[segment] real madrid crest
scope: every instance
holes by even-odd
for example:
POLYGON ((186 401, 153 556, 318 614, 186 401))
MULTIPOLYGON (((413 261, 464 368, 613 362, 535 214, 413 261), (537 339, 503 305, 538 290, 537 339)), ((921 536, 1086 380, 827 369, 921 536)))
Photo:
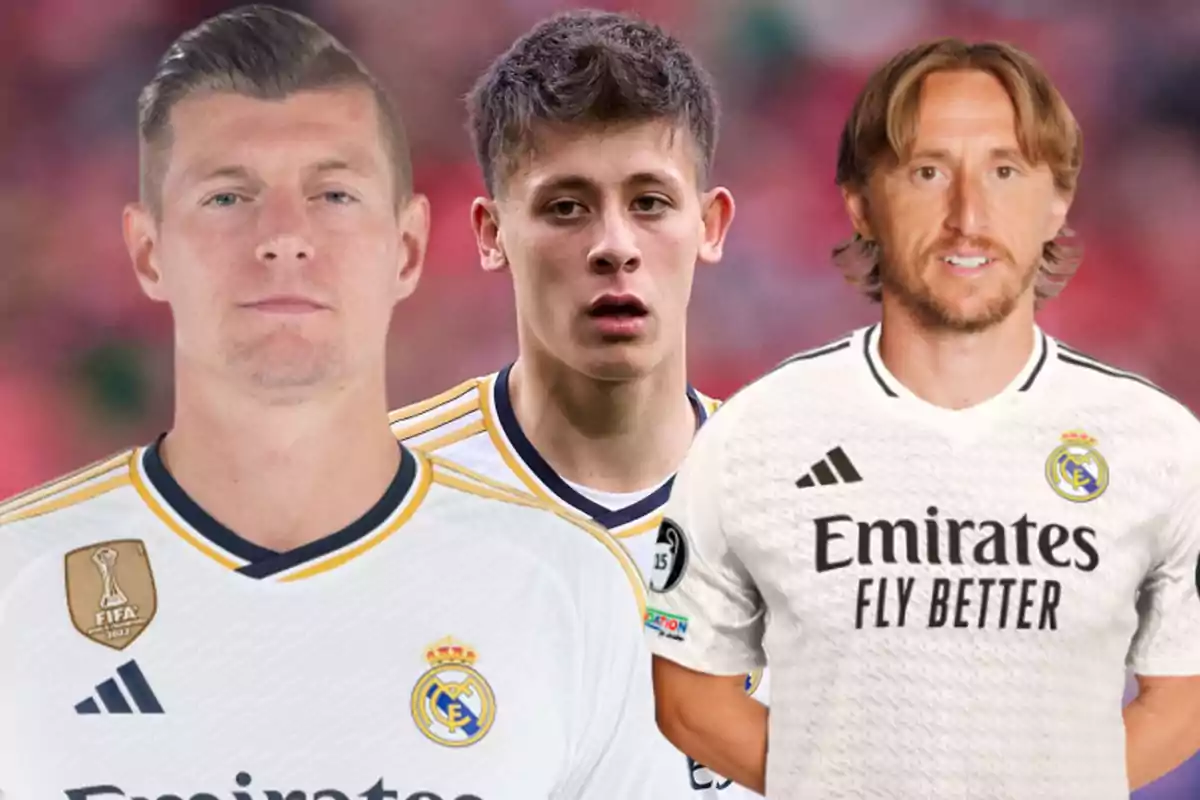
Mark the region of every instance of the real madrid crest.
POLYGON ((745 681, 744 688, 747 695, 753 696, 759 687, 761 683, 764 671, 760 668, 752 671, 745 676, 745 681))
POLYGON ((1068 431, 1062 435, 1060 445, 1051 452, 1046 462, 1046 477, 1052 489, 1060 496, 1069 501, 1081 503, 1096 499, 1107 489, 1109 482, 1109 469, 1106 461, 1096 448, 1097 440, 1083 431, 1068 431))
POLYGON ((424 656, 430 667, 420 678, 414 687, 411 698, 412 716, 418 728, 426 737, 439 744, 450 747, 464 747, 476 743, 486 735, 494 722, 496 705, 492 688, 475 667, 479 655, 470 647, 448 637, 429 646, 424 656))
POLYGON ((115 540, 94 544, 71 551, 65 555, 65 583, 67 603, 73 626, 82 634, 96 643, 118 650, 124 650, 142 634, 154 618, 157 608, 157 596, 153 574, 143 542, 139 540, 115 540))

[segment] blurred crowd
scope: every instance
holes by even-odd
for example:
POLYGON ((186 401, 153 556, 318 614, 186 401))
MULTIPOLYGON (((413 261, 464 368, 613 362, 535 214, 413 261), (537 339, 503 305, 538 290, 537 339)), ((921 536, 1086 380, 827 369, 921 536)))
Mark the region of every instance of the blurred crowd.
MULTIPOLYGON (((592 7, 632 8, 678 33, 701 53, 723 92, 724 122, 716 178, 733 189, 740 208, 723 265, 703 269, 697 281, 690 352, 694 382, 705 391, 723 395, 788 355, 870 320, 876 312, 830 266, 829 250, 849 230, 832 180, 837 134, 857 90, 879 59, 919 38, 945 34, 1013 40, 1038 55, 1058 82, 1085 130, 1085 167, 1071 223, 1086 251, 1084 266, 1065 294, 1042 313, 1043 326, 1086 352, 1145 375, 1194 407, 1200 406, 1200 340, 1189 314, 1200 280, 1200 16, 1183 1, 1038 3, 1031 0, 650 0, 624 4, 598 0, 592 7)), ((171 323, 165 310, 140 296, 120 239, 120 209, 136 192, 135 99, 167 44, 182 30, 234 3, 211 0, 40 0, 0 10, 0 182, 0 234, 6 250, 0 286, 0 497, 49 477, 69 466, 145 438, 169 424, 171 323)), ((399 308, 394 332, 391 391, 398 405, 505 362, 514 352, 508 278, 479 270, 466 210, 481 186, 464 127, 462 96, 485 64, 537 18, 572 4, 561 0, 310 0, 280 3, 311 14, 352 46, 395 93, 412 131, 418 188, 430 195, 436 218, 428 266, 419 293, 399 308)))
MULTIPOLYGON (((723 265, 703 269, 696 282, 690 348, 693 382, 704 391, 723 396, 788 355, 872 320, 877 311, 845 284, 830 263, 829 249, 849 232, 833 180, 837 134, 859 86, 882 58, 922 37, 946 35, 1012 40, 1040 58, 1065 94, 1085 132, 1085 165, 1071 224, 1086 252, 1083 268, 1063 295, 1045 308, 1041 324, 1081 350, 1152 379, 1193 408, 1200 408, 1200 336, 1192 316, 1200 282, 1200 19, 1193 0, 648 0, 622 3, 595 0, 591 7, 633 9, 681 35, 701 54, 723 94, 724 114, 716 177, 735 192, 739 211, 723 265)), ((201 0, 40 0, 5 4, 0 13, 0 239, 5 247, 0 289, 0 498, 151 435, 170 425, 170 319, 165 310, 140 296, 119 233, 121 207, 136 194, 135 99, 163 50, 180 31, 235 3, 201 0)), ((464 127, 462 96, 484 65, 537 18, 573 4, 563 0, 314 0, 277 3, 310 14, 355 49, 396 95, 412 133, 418 189, 431 197, 436 221, 422 288, 398 310, 392 345, 391 390, 396 406, 497 367, 515 354, 510 292, 506 276, 481 272, 468 223, 469 202, 482 189, 464 127)), ((1200 770, 1183 771, 1157 797, 1200 797, 1200 770)))

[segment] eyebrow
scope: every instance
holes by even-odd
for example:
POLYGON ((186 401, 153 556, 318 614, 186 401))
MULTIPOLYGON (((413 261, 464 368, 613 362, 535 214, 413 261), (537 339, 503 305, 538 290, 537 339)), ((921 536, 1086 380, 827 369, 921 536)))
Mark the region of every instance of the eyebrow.
POLYGON ((322 160, 311 167, 311 171, 316 174, 321 174, 330 172, 347 171, 362 175, 365 171, 361 164, 341 158, 331 158, 322 160))
MULTIPOLYGON (((195 182, 206 182, 219 179, 232 179, 246 181, 255 180, 250 170, 244 166, 236 164, 226 164, 202 172, 198 170, 199 176, 195 182)), ((365 171, 353 162, 340 158, 331 158, 320 161, 306 169, 317 175, 333 172, 347 171, 362 175, 365 171)))
POLYGON ((251 175, 249 170, 240 165, 231 164, 224 165, 205 171, 196 170, 196 182, 205 182, 222 178, 231 178, 241 180, 251 180, 251 175))
MULTIPOLYGON (((582 175, 570 174, 551 179, 537 188, 537 194, 542 195, 549 192, 564 191, 594 191, 598 188, 596 182, 582 175)), ((674 186, 678 183, 667 175, 662 173, 644 171, 630 175, 621 183, 626 186, 636 186, 650 184, 657 184, 669 186, 674 186)))
MULTIPOLYGON (((922 149, 912 153, 908 160, 932 160, 945 162, 954 160, 949 151, 942 149, 922 149)), ((1008 147, 998 147, 991 150, 989 154, 992 159, 1001 160, 1015 160, 1023 162, 1028 161, 1019 149, 1008 147)))

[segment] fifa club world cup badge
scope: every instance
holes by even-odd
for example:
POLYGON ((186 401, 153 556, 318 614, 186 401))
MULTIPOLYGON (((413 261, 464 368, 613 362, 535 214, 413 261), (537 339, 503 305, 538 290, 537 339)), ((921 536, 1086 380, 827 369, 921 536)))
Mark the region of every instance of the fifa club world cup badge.
POLYGON ((94 642, 119 651, 128 647, 146 630, 156 614, 157 598, 153 572, 143 543, 139 540, 116 540, 89 545, 69 552, 65 557, 65 582, 68 608, 74 627, 83 635, 94 642))

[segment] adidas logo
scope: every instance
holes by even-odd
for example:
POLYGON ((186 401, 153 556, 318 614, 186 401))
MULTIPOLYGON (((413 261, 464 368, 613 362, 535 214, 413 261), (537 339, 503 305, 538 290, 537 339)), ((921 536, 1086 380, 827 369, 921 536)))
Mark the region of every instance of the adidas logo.
POLYGON ((862 477, 841 447, 838 446, 828 452, 825 458, 813 464, 810 471, 796 481, 796 486, 800 488, 807 488, 819 485, 826 486, 841 483, 854 483, 862 481, 862 477))
POLYGON ((76 705, 75 709, 78 714, 102 714, 101 705, 108 714, 163 714, 164 710, 136 662, 131 661, 117 668, 117 676, 103 682, 95 687, 96 697, 90 697, 76 705), (137 711, 130 704, 131 699, 137 711))

